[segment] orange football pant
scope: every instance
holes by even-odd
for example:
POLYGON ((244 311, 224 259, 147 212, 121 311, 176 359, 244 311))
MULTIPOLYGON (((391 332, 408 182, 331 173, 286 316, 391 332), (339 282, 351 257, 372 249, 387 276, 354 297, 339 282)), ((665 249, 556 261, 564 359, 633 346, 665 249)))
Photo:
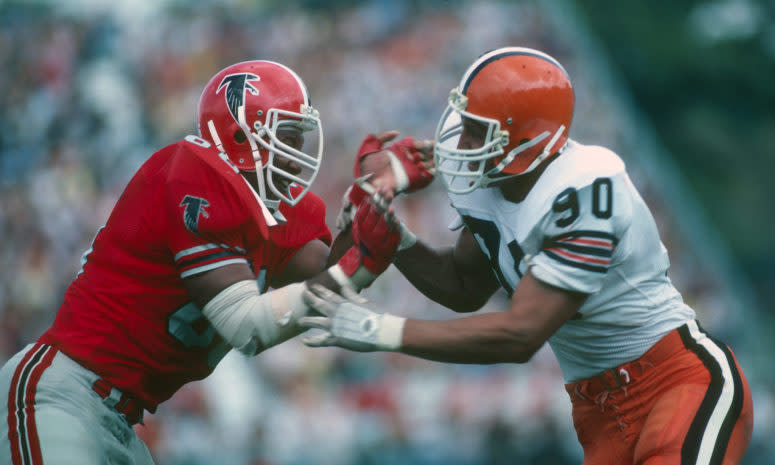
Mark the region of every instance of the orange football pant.
POLYGON ((731 465, 740 463, 750 441, 753 425, 753 409, 750 388, 731 350, 724 344, 711 338, 695 321, 691 321, 665 336, 640 358, 588 379, 566 384, 572 403, 573 419, 578 438, 584 450, 584 465, 686 465, 693 464, 731 465))

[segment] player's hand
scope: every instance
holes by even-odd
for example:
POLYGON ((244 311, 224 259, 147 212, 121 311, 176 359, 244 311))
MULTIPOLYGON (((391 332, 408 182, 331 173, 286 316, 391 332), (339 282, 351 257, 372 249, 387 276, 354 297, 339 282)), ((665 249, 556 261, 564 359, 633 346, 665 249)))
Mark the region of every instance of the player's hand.
POLYGON ((347 229, 351 224, 358 205, 373 192, 362 188, 365 182, 376 190, 384 189, 394 196, 401 192, 413 192, 426 186, 432 181, 435 171, 433 156, 433 140, 418 140, 408 137, 396 142, 385 149, 383 145, 398 136, 398 131, 387 131, 374 135, 368 135, 362 143, 357 155, 354 167, 355 183, 348 188, 343 197, 342 207, 336 219, 336 225, 341 230, 347 229))
POLYGON ((345 191, 342 201, 342 206, 337 216, 336 223, 337 228, 343 231, 350 227, 359 205, 377 190, 368 181, 372 175, 366 175, 355 179, 357 180, 345 191))
POLYGON ((366 300, 352 294, 345 298, 320 285, 315 285, 305 290, 302 296, 305 303, 324 316, 318 317, 302 317, 298 323, 305 328, 322 330, 322 332, 303 337, 302 342, 310 347, 339 346, 353 351, 366 352, 379 350, 392 351, 400 349, 405 319, 387 313, 379 314, 365 307, 366 300))
POLYGON ((342 286, 357 291, 369 286, 376 278, 380 274, 387 269, 402 239, 402 232, 400 224, 396 219, 393 211, 390 207, 391 192, 383 190, 375 192, 360 204, 354 217, 351 233, 354 244, 342 257, 335 266, 329 269, 329 274, 342 286))
POLYGON ((394 139, 398 135, 398 131, 387 131, 374 135, 368 135, 362 143, 357 156, 354 171, 355 176, 371 175, 370 183, 379 189, 383 188, 391 190, 395 195, 402 192, 413 192, 426 186, 432 182, 435 171, 433 155, 433 140, 416 140, 411 137, 406 137, 384 148, 384 144, 394 139))
POLYGON ((362 202, 354 218, 351 233, 354 244, 359 249, 361 256, 361 264, 371 273, 380 274, 388 268, 401 240, 401 234, 398 223, 395 217, 394 211, 390 205, 392 199, 390 191, 378 190, 369 199, 362 202))

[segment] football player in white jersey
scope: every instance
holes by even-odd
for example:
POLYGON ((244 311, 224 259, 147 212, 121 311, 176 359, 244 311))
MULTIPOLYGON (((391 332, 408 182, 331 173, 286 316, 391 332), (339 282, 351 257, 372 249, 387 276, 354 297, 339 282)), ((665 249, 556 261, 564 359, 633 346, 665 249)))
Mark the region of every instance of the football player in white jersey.
POLYGON ((459 313, 479 310, 500 286, 511 296, 508 309, 443 321, 426 321, 373 312, 355 295, 346 299, 322 288, 306 293, 306 300, 327 316, 306 318, 303 324, 323 331, 304 340, 310 346, 336 345, 358 351, 394 351, 441 362, 488 364, 526 362, 547 341, 558 359, 573 407, 573 421, 584 452, 584 464, 738 464, 751 438, 753 415, 750 388, 730 348, 707 334, 668 277, 669 259, 652 215, 628 176, 621 158, 606 148, 582 144, 568 138, 574 109, 574 92, 567 73, 558 61, 541 51, 510 46, 483 54, 469 67, 452 93, 435 135, 435 166, 459 215, 460 236, 453 248, 435 249, 419 241, 404 227, 402 245, 393 263, 425 295, 459 313))

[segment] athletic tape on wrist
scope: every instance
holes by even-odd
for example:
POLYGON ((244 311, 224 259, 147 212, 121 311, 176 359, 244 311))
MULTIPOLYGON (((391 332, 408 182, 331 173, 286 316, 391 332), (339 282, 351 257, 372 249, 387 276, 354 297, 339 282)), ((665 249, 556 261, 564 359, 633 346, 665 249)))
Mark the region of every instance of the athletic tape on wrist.
POLYGON ((356 293, 371 285, 376 278, 376 276, 368 271, 365 267, 361 266, 351 275, 347 275, 339 264, 336 264, 327 270, 330 276, 342 287, 346 287, 350 290, 356 293))
POLYGON ((387 150, 387 152, 393 173, 396 181, 396 185, 395 192, 398 193, 402 192, 409 187, 409 180, 408 175, 401 162, 396 155, 391 150, 387 150))
POLYGON ((399 351, 402 345, 402 338, 403 330, 406 319, 388 313, 382 315, 380 323, 380 329, 377 335, 377 345, 380 350, 391 351, 399 351))

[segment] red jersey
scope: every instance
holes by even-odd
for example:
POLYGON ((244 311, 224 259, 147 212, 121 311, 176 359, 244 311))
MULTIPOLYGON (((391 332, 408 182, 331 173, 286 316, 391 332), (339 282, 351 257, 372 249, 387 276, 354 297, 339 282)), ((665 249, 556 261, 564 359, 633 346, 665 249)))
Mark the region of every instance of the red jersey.
POLYGON ((331 234, 325 222, 325 205, 319 197, 309 192, 294 208, 282 203, 279 210, 287 220, 281 224, 271 224, 259 199, 246 181, 228 161, 201 139, 190 137, 162 149, 145 162, 131 180, 83 260, 83 267, 67 291, 52 327, 40 337, 40 341, 54 346, 123 391, 138 398, 151 413, 188 381, 205 378, 230 348, 191 301, 183 285, 183 278, 232 263, 248 263, 253 269, 262 292, 298 249, 317 238, 330 245, 331 234))

